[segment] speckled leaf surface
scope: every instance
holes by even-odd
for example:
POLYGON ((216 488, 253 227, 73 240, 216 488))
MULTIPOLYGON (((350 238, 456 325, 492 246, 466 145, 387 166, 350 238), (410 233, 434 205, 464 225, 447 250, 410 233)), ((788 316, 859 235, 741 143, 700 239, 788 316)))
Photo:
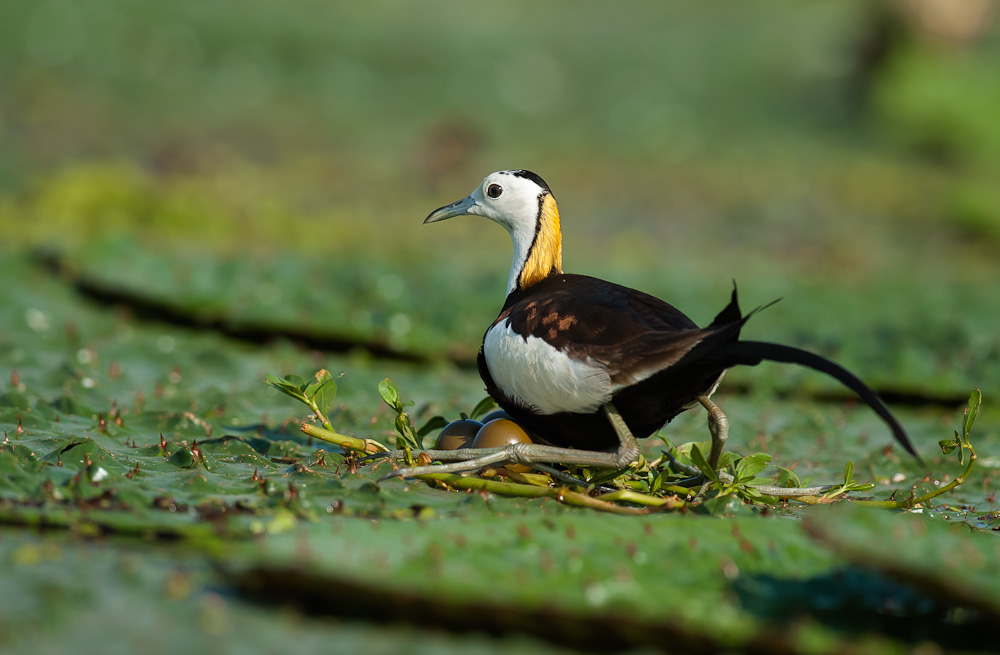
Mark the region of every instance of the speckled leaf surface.
MULTIPOLYGON (((1000 212, 995 33, 941 42, 913 31, 921 21, 892 13, 925 3, 663 3, 357 3, 244 1, 237 16, 222 2, 0 2, 0 624, 0 652, 7 653, 516 653, 621 652, 882 653, 996 652, 997 471, 1000 467, 1000 305, 996 301, 1000 212), (473 411, 484 392, 472 363, 484 330, 501 306, 511 246, 501 227, 473 218, 421 226, 428 211, 466 195, 489 170, 524 166, 544 176, 560 202, 565 270, 613 280, 663 297, 704 325, 723 307, 735 278, 744 311, 783 298, 748 322, 743 336, 801 346, 837 360, 883 393, 925 460, 923 467, 900 451, 876 416, 815 372, 768 364, 729 372, 715 398, 732 422, 728 445, 758 477, 839 484, 850 461, 854 480, 877 484, 854 498, 885 501, 948 486, 968 464, 937 446, 962 428, 962 411, 974 386, 985 396, 971 438, 979 457, 966 483, 908 513, 854 506, 749 505, 732 496, 680 511, 621 517, 544 500, 450 491, 413 481, 378 482, 389 463, 361 465, 299 430, 309 411, 263 380, 330 371, 336 382, 317 399, 339 433, 391 445, 396 415, 381 399, 380 384, 391 378, 416 425, 473 411)), ((704 414, 692 410, 660 432, 672 446, 707 440, 704 414)), ((651 459, 665 447, 658 437, 642 444, 651 459)))

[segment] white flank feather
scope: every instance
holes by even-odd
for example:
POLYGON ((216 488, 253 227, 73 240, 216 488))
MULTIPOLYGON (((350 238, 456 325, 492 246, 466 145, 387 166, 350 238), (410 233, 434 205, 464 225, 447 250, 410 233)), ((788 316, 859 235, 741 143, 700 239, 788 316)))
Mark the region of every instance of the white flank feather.
POLYGON ((541 414, 553 414, 561 412, 592 413, 612 398, 612 387, 609 375, 603 367, 593 361, 576 360, 537 337, 530 336, 526 339, 509 329, 509 321, 505 320, 490 329, 484 339, 484 356, 494 382, 510 396, 541 414))

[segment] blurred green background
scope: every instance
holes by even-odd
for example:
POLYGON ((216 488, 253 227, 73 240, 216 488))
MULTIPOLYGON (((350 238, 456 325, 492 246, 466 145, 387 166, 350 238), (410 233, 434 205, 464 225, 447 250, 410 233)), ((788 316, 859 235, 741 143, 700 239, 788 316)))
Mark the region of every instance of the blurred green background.
MULTIPOLYGON (((932 467, 935 440, 948 438, 973 385, 987 398, 977 444, 998 444, 992 391, 1000 389, 1000 120, 1000 31, 995 0, 635 2, 366 2, 274 1, 12 0, 0 4, 0 423, 21 450, 1 461, 0 518, 19 525, 56 507, 72 529, 103 495, 128 491, 138 523, 196 525, 205 515, 164 513, 161 492, 193 507, 201 495, 266 522, 288 521, 284 481, 312 480, 314 507, 336 502, 362 516, 394 516, 425 503, 445 516, 501 517, 535 505, 479 505, 425 489, 418 503, 392 489, 373 492, 364 473, 314 481, 311 471, 268 469, 281 484, 254 501, 242 492, 249 469, 314 449, 297 435, 299 409, 261 384, 262 375, 346 370, 335 420, 341 431, 385 439, 393 421, 374 393, 378 379, 393 377, 420 418, 469 410, 484 394, 471 363, 484 330, 501 306, 510 258, 510 240, 494 224, 470 218, 422 227, 429 211, 466 195, 491 170, 526 167, 545 177, 561 206, 565 270, 595 275, 653 292, 705 324, 724 306, 734 279, 745 309, 784 298, 748 323, 744 336, 806 347, 841 361, 896 404, 896 408, 932 467), (236 472, 188 489, 170 462, 148 455, 150 480, 132 486, 122 435, 158 454, 158 432, 174 445, 209 437, 262 434, 236 456, 232 440, 203 447, 236 472), (112 477, 79 489, 52 473, 62 452, 85 437, 112 477), (93 426, 119 407, 126 425, 105 440, 93 426)), ((175 551, 107 558, 66 542, 7 532, 0 547, 16 587, 42 611, 63 612, 58 590, 85 599, 100 583, 63 574, 92 557, 114 582, 96 606, 112 613, 163 590, 174 605, 150 604, 175 627, 209 616, 203 629, 186 632, 177 649, 216 649, 219 638, 210 624, 220 606, 233 650, 297 638, 326 645, 334 637, 395 652, 414 635, 382 632, 377 625, 330 628, 231 604, 204 588, 216 584, 205 549, 189 562, 175 551), (41 563, 57 567, 50 580, 31 567, 41 563), (178 569, 186 586, 171 596, 178 569)), ((911 485, 924 474, 912 463, 881 451, 888 438, 875 418, 847 404, 838 386, 807 371, 772 366, 730 372, 719 395, 733 422, 733 449, 762 448, 828 482, 852 458, 867 479, 911 485)), ((753 559, 735 539, 709 577, 733 624, 730 646, 754 623, 727 594, 725 558, 746 570, 792 575, 832 566, 833 555, 812 553, 796 523, 740 524, 779 557, 753 559)), ((30 652, 63 650, 95 616, 69 612, 53 632, 15 612, 0 618, 0 642, 30 652)), ((966 514, 995 510, 996 455, 984 458, 981 476, 953 497, 966 514)), ((435 652, 520 650, 523 645, 436 635, 435 652)), ((681 417, 663 433, 675 443, 704 438, 704 417, 681 417)), ((679 539, 708 542, 705 523, 670 517, 679 539)), ((144 640, 144 623, 116 622, 124 652, 144 640)), ((654 541, 636 522, 615 524, 640 546, 654 541)), ((245 538, 252 518, 241 514, 230 531, 245 538)), ((322 543, 327 524, 313 522, 309 538, 322 543)), ((283 552, 300 544, 278 540, 270 547, 283 552)), ((119 511, 113 530, 135 517, 119 511)), ((622 577, 612 558, 606 575, 622 577)))
POLYGON ((723 305, 731 278, 740 283, 746 306, 787 298, 750 324, 749 336, 795 342, 852 360, 879 385, 907 391, 965 395, 969 382, 998 376, 997 304, 992 302, 1000 219, 997 42, 990 2, 933 14, 934 3, 784 2, 700 4, 639 2, 615 9, 600 3, 403 3, 245 2, 237 9, 221 3, 71 2, 5 3, 0 16, 0 225, 5 253, 54 251, 79 275, 206 317, 319 331, 361 341, 376 339, 403 351, 468 358, 502 296, 510 245, 494 226, 470 220, 425 228, 419 223, 429 210, 464 195, 490 170, 523 166, 544 175, 562 204, 566 269, 612 278, 666 298, 704 323, 723 305))

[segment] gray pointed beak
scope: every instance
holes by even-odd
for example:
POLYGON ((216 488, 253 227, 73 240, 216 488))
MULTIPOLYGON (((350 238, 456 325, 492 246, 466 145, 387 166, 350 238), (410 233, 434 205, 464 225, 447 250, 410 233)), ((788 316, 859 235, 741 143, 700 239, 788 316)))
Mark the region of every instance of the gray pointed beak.
POLYGON ((430 213, 424 221, 425 224, 441 221, 447 219, 472 213, 472 209, 479 205, 471 195, 450 204, 437 209, 430 213))

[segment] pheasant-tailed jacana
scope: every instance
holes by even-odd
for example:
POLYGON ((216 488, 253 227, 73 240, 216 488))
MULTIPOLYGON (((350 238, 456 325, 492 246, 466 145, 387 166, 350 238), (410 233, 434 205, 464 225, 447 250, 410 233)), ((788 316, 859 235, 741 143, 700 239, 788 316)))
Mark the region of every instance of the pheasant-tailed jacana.
POLYGON ((855 392, 887 423, 897 441, 915 457, 916 453, 903 428, 871 389, 849 371, 818 355, 794 347, 739 339, 740 330, 752 314, 741 315, 735 287, 730 302, 707 327, 701 328, 670 304, 642 292, 597 278, 562 273, 560 217, 554 195, 539 175, 522 169, 492 172, 471 195, 433 211, 423 222, 431 223, 463 215, 481 215, 503 226, 512 238, 514 254, 503 308, 485 333, 477 364, 489 395, 539 442, 485 450, 427 451, 432 458, 453 463, 400 469, 389 475, 408 476, 434 471, 474 470, 487 465, 560 463, 619 469, 633 463, 640 452, 635 438, 649 437, 679 413, 700 403, 708 410, 712 447, 707 463, 717 466, 728 433, 726 416, 710 399, 727 368, 737 365, 755 365, 764 360, 800 364, 830 375, 855 392))

